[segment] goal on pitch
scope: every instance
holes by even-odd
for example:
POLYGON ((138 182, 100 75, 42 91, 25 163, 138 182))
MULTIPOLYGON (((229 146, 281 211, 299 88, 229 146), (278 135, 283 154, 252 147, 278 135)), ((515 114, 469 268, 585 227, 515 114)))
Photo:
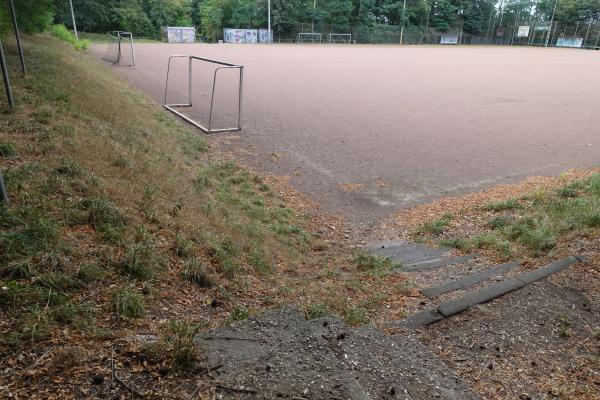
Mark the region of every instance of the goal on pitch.
POLYGON ((118 31, 108 32, 108 43, 106 52, 103 59, 112 63, 131 66, 135 66, 135 54, 134 49, 133 36, 131 32, 118 31))
POLYGON ((352 42, 352 34, 336 33, 329 33, 328 43, 340 43, 351 44, 352 42))
POLYGON ((311 32, 301 32, 303 33, 298 33, 297 42, 298 43, 321 43, 321 33, 311 32))

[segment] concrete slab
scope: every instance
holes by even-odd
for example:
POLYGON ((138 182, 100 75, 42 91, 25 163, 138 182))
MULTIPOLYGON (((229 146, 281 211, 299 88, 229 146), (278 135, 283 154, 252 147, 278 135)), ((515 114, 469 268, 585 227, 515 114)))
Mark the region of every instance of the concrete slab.
POLYGON ((405 272, 415 272, 432 270, 450 265, 454 265, 468 262, 469 261, 478 257, 478 254, 475 253, 456 257, 437 258, 432 260, 418 262, 416 263, 405 265, 398 270, 405 272))
POLYGON ((369 252, 369 253, 383 257, 388 257, 395 261, 405 265, 427 260, 437 259, 441 257, 451 249, 443 247, 432 247, 421 244, 402 241, 396 241, 394 242, 384 242, 368 246, 364 249, 369 252))
POLYGON ((468 288, 468 287, 482 282, 486 280, 502 274, 520 265, 518 261, 514 261, 495 266, 486 270, 469 275, 461 279, 446 282, 437 286, 421 289, 421 293, 426 296, 432 298, 451 291, 468 288))
POLYGON ((525 286, 525 283, 513 278, 496 283, 491 284, 479 290, 468 293, 462 297, 444 302, 438 306, 438 310, 443 316, 448 317, 464 311, 471 306, 487 302, 513 291, 521 288, 525 286))

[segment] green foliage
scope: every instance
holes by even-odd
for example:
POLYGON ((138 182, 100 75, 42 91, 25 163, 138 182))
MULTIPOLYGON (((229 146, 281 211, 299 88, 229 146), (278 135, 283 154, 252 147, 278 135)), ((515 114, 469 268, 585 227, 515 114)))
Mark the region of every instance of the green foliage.
POLYGON ((91 43, 88 39, 77 40, 76 37, 63 25, 54 25, 51 30, 52 34, 56 37, 74 46, 75 49, 80 50, 86 50, 91 43))
POLYGON ((164 334, 163 340, 166 350, 170 356, 170 363, 173 369, 177 371, 192 371, 196 365, 198 354, 197 347, 194 342, 194 337, 201 326, 180 321, 170 321, 163 330, 164 334))
POLYGON ((250 317, 250 311, 244 307, 235 307, 235 308, 231 310, 227 321, 229 324, 237 321, 241 321, 246 319, 250 317))

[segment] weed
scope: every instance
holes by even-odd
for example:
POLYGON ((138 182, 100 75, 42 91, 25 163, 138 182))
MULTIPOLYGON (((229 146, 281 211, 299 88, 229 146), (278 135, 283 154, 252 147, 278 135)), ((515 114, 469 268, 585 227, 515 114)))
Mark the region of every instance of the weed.
POLYGON ((141 280, 148 279, 154 276, 155 271, 161 262, 160 257, 156 252, 151 242, 141 242, 133 245, 125 255, 124 258, 119 265, 118 265, 123 273, 141 280))
POLYGON ((400 264, 393 261, 389 258, 386 258, 369 254, 363 251, 358 251, 354 257, 354 261, 357 266, 360 270, 367 271, 375 271, 388 270, 400 267, 400 264))
POLYGON ((346 309, 344 317, 347 323, 352 326, 357 326, 366 324, 369 320, 368 311, 364 308, 352 306, 346 309))
POLYGON ((309 304, 306 308, 304 313, 305 315, 305 319, 308 320, 325 317, 331 315, 332 311, 327 303, 316 303, 314 304, 309 304))
POLYGON ((255 271, 264 274, 270 273, 271 269, 268 262, 265 257, 264 253, 260 249, 256 248, 250 252, 248 261, 255 271))
POLYGON ((77 272, 77 278, 81 281, 85 283, 90 283, 95 282, 101 280, 104 276, 104 270, 98 266, 94 264, 86 264, 81 266, 77 272))
POLYGON ((191 324, 186 322, 176 321, 170 321, 164 329, 164 339, 166 350, 170 355, 170 363, 173 369, 179 371, 192 371, 196 365, 198 356, 197 351, 197 347, 194 342, 194 337, 200 327, 196 324, 191 324))
POLYGON ((571 326, 573 322, 567 316, 563 314, 560 315, 556 317, 559 324, 559 336, 562 338, 567 338, 570 336, 571 330, 571 326))
POLYGON ((190 240, 186 238, 179 232, 177 232, 175 238, 173 249, 176 255, 180 257, 184 257, 186 258, 194 256, 195 252, 194 243, 190 240))
POLYGON ((134 319, 143 317, 145 313, 143 302, 143 297, 129 288, 123 288, 118 290, 114 294, 114 304, 119 315, 126 318, 134 319))
POLYGON ((463 250, 467 250, 470 249, 470 244, 468 240, 467 239, 459 238, 455 238, 451 239, 445 239, 440 241, 439 244, 441 246, 450 247, 459 249, 463 250))
POLYGON ((514 222, 514 218, 507 216, 500 216, 493 218, 488 224, 490 228, 495 230, 496 229, 502 228, 509 225, 513 220, 514 222))
POLYGON ((444 214, 441 218, 434 220, 426 222, 419 227, 416 232, 418 235, 427 234, 439 234, 443 233, 450 223, 453 217, 451 214, 444 214))
POLYGON ((5 142, 1 142, 0 145, 0 156, 6 158, 11 158, 17 155, 16 147, 11 143, 5 142))
POLYGON ((79 289, 83 286, 81 281, 66 274, 62 272, 53 272, 40 275, 36 283, 42 286, 60 293, 66 293, 75 290, 79 289))
POLYGON ((201 287, 208 288, 212 288, 215 284, 215 280, 213 276, 208 272, 206 267, 200 260, 196 258, 192 258, 185 261, 183 268, 181 273, 183 278, 192 282, 196 284, 201 287))
POLYGON ((592 194, 598 196, 600 196, 600 173, 596 173, 591 176, 585 180, 584 186, 587 193, 592 194))
POLYGON ((565 186, 557 190, 557 194, 559 197, 566 198, 575 198, 579 196, 579 195, 578 191, 573 188, 569 186, 565 186))
POLYGON ((250 317, 250 313, 249 310, 244 307, 238 306, 231 310, 231 311, 227 320, 227 323, 231 323, 244 320, 250 317))
POLYGON ((117 208, 113 202, 107 198, 101 197, 97 197, 95 198, 87 198, 82 201, 82 206, 88 213, 88 223, 97 229, 101 229, 105 231, 108 229, 122 229, 126 223, 126 219, 117 208))
POLYGON ((511 198, 503 201, 493 202, 488 203, 482 207, 483 210, 488 211, 500 212, 501 211, 514 210, 522 208, 521 204, 520 204, 516 198, 511 198))
POLYGON ((412 294, 414 290, 415 286, 415 282, 411 280, 406 280, 397 284, 395 287, 399 293, 405 296, 408 296, 412 294))

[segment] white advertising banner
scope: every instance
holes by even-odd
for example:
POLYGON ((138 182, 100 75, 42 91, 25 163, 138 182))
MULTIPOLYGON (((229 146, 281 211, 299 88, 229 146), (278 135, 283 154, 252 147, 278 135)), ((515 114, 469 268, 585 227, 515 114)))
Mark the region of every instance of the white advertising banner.
POLYGON ((245 29, 239 29, 225 28, 224 31, 224 42, 227 43, 234 43, 238 44, 247 42, 246 41, 245 29))
POLYGON ((255 29, 246 29, 245 32, 245 43, 247 43, 254 44, 258 42, 258 31, 255 29))
POLYGON ((258 34, 258 39, 259 43, 267 43, 271 42, 270 38, 272 38, 272 31, 271 29, 271 34, 269 38, 269 31, 266 29, 259 29, 258 34))
POLYGON ((459 36, 457 35, 452 34, 448 35, 442 35, 440 40, 440 44, 458 44, 459 38, 459 36))
POLYGON ((519 26, 517 36, 520 37, 528 37, 530 32, 530 26, 519 26))
POLYGON ((168 42, 171 43, 195 43, 195 28, 191 27, 166 27, 168 42))
POLYGON ((564 47, 581 48, 583 44, 583 38, 579 37, 565 38, 567 37, 559 37, 557 40, 556 46, 559 47, 564 47))

